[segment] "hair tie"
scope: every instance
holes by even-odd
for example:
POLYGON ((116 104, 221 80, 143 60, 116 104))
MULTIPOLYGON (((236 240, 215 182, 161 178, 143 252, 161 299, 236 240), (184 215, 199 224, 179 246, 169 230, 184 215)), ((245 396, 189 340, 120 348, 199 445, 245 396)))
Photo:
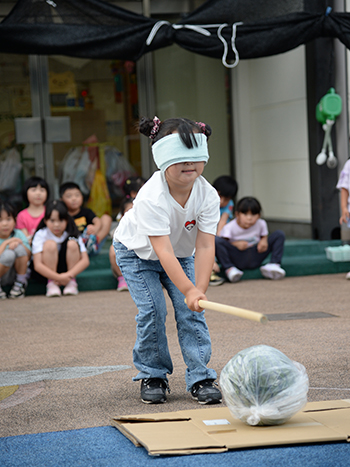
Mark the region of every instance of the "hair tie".
POLYGON ((159 127, 161 122, 159 118, 156 115, 153 119, 153 124, 154 124, 150 134, 149 138, 154 139, 158 133, 159 131, 159 127))
POLYGON ((205 124, 201 122, 195 122, 201 129, 203 131, 201 132, 205 134, 206 128, 206 124, 205 124))

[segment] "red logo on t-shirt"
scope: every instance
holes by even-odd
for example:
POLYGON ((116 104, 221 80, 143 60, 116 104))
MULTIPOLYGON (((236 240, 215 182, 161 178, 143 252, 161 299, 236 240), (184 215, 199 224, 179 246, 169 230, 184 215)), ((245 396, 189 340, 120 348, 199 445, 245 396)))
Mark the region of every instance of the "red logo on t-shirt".
POLYGON ((196 223, 196 221, 194 220, 190 221, 187 221, 185 224, 185 228, 189 231, 191 231, 194 227, 196 223))

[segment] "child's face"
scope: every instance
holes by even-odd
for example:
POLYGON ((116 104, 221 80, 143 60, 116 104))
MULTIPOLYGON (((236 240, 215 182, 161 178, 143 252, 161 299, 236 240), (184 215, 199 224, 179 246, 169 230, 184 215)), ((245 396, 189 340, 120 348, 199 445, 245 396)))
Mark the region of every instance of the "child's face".
POLYGON ((62 200, 66 205, 68 209, 69 212, 73 212, 79 210, 81 207, 83 203, 83 197, 79 189, 75 188, 71 188, 73 189, 68 189, 64 192, 62 196, 62 200))
POLYGON ((247 229, 253 226, 257 221, 260 217, 260 214, 252 214, 249 210, 247 213, 237 212, 235 214, 236 219, 237 223, 241 228, 246 229, 247 229))
POLYGON ((192 183, 201 175, 204 169, 204 162, 183 162, 177 163, 172 165, 167 168, 166 173, 166 178, 168 182, 172 182, 177 184, 184 185, 192 183))
POLYGON ((15 219, 11 216, 4 210, 1 211, 0 220, 0 238, 3 239, 7 239, 15 228, 15 219))
POLYGON ((61 219, 59 218, 59 214, 57 210, 53 210, 49 219, 45 220, 45 223, 47 227, 55 236, 60 237, 61 237, 66 229, 67 225, 67 220, 61 219))
POLYGON ((42 205, 46 202, 47 198, 47 190, 39 185, 35 186, 37 187, 32 187, 28 188, 27 192, 27 196, 29 204, 35 205, 38 206, 42 205))
POLYGON ((230 200, 230 198, 228 197, 223 196, 219 194, 220 198, 220 208, 222 208, 226 207, 230 200))

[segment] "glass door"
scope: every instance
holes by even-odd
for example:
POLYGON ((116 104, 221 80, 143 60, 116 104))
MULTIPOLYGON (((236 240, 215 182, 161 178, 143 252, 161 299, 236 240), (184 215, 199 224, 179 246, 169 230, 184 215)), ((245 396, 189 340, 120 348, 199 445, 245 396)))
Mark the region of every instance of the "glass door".
POLYGON ((112 214, 117 213, 120 201, 123 196, 122 186, 126 178, 132 174, 142 175, 140 140, 136 125, 138 118, 138 97, 136 64, 128 61, 79 59, 63 56, 26 56, 2 54, 0 66, 0 171, 0 197, 12 197, 18 205, 21 201, 21 186, 25 178, 35 174, 44 177, 51 186, 53 195, 57 198, 59 185, 65 181, 74 181, 81 185, 88 200, 96 169, 100 168, 105 176, 112 207, 112 214))
POLYGON ((23 118, 32 118, 32 106, 30 84, 29 58, 25 55, 20 55, 0 54, 0 200, 10 200, 19 210, 22 206, 21 188, 24 179, 35 173, 35 160, 33 144, 24 145, 16 143, 15 132, 15 119, 20 117, 23 118))
POLYGON ((130 61, 81 59, 62 56, 49 56, 48 61, 48 89, 51 117, 68 117, 70 121, 70 141, 53 143, 54 175, 59 184, 65 181, 74 181, 80 184, 87 199, 92 186, 94 173, 98 167, 104 172, 114 212, 118 208, 120 200, 123 196, 122 187, 127 177, 134 174, 142 175, 140 141, 136 125, 138 118, 138 97, 136 64, 130 61))

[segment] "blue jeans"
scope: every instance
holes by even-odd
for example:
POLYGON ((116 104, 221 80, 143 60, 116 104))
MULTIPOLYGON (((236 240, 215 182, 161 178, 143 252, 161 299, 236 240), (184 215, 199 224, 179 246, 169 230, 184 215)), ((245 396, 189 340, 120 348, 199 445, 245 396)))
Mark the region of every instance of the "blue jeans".
MULTIPOLYGON (((118 242, 113 242, 117 263, 127 283, 132 298, 138 309, 138 313, 136 317, 137 327, 137 337, 133 352, 133 362, 139 372, 134 381, 146 378, 159 378, 167 380, 167 375, 172 374, 173 366, 168 346, 165 324, 167 312, 165 299, 162 286, 166 289, 174 307, 179 342, 186 367, 186 384, 188 392, 196 382, 206 379, 216 379, 217 375, 215 370, 206 368, 211 356, 211 342, 209 332, 204 315, 204 311, 200 313, 191 311, 184 302, 184 296, 171 281, 158 260, 143 260, 138 257, 133 250, 129 250, 122 244, 118 242)), ((178 258, 178 259, 186 275, 194 284, 194 257, 178 258)))

